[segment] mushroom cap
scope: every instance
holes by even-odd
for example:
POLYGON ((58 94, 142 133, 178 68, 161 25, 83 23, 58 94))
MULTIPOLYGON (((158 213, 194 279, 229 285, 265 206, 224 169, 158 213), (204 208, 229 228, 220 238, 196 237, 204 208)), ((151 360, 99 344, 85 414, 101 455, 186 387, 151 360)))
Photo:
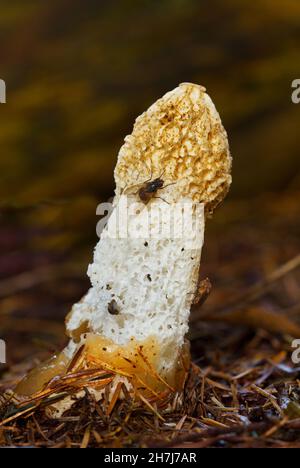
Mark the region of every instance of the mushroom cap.
POLYGON ((145 112, 137 118, 131 135, 127 136, 124 143, 119 152, 118 161, 115 171, 116 189, 117 198, 124 191, 135 186, 142 186, 145 182, 159 178, 163 179, 165 188, 161 192, 162 196, 170 202, 177 202, 184 198, 189 198, 196 202, 204 202, 207 211, 212 212, 217 205, 222 201, 229 189, 231 182, 231 170, 232 160, 229 149, 227 134, 223 126, 219 115, 211 99, 203 86, 190 83, 183 83, 159 99, 145 112))

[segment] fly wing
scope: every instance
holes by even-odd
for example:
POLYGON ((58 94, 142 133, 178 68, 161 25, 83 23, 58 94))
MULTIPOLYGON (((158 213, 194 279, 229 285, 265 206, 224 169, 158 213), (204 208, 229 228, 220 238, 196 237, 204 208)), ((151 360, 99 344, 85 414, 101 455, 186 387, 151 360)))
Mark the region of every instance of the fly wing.
POLYGON ((143 185, 141 182, 140 184, 136 184, 131 186, 125 187, 122 193, 122 194, 129 195, 136 195, 140 189, 143 185))

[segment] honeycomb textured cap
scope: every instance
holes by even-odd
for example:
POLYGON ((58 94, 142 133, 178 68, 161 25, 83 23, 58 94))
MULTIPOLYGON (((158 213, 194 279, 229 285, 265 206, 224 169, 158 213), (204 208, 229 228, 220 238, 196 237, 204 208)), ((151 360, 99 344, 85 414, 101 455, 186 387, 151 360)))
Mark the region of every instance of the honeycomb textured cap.
POLYGON ((115 170, 116 192, 117 197, 125 190, 161 176, 166 187, 163 191, 164 195, 168 202, 177 202, 183 198, 190 198, 196 202, 205 202, 206 210, 211 212, 222 201, 229 189, 231 182, 231 160, 227 135, 215 106, 204 87, 190 83, 183 83, 155 102, 149 109, 136 119, 132 134, 126 137, 123 145, 120 150, 117 165, 115 170))

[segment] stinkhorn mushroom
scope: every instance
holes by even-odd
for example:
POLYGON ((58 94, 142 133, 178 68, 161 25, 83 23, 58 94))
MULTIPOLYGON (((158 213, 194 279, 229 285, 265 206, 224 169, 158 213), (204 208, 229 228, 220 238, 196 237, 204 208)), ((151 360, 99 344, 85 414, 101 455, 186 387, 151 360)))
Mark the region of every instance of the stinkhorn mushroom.
POLYGON ((191 306, 198 294, 200 260, 204 235, 205 217, 212 212, 225 196, 231 183, 231 158, 226 134, 215 106, 203 87, 189 83, 183 83, 153 104, 147 111, 137 118, 131 135, 127 136, 120 150, 115 171, 116 189, 112 213, 95 249, 93 262, 87 269, 92 285, 85 297, 73 307, 65 322, 70 343, 61 354, 32 372, 19 385, 16 392, 20 395, 31 395, 41 390, 56 376, 65 374, 73 368, 76 360, 76 369, 102 368, 114 373, 116 381, 125 381, 128 391, 174 392, 180 389, 189 360, 189 352, 186 337, 191 306), (187 208, 189 216, 182 215, 187 208))

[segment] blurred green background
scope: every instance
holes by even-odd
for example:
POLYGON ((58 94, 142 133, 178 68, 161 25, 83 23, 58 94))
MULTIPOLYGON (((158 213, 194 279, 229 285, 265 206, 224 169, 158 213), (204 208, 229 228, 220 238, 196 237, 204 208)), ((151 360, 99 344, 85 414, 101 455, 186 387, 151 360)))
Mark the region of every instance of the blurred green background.
POLYGON ((54 0, 46 2, 13 0, 2 0, 0 23, 1 39, 0 74, 7 84, 7 105, 0 108, 1 178, 1 200, 35 203, 39 200, 89 196, 107 196, 113 190, 112 175, 118 149, 125 135, 131 130, 135 117, 164 93, 185 80, 205 85, 216 104, 229 134, 234 162, 234 181, 232 195, 245 197, 269 190, 280 190, 299 183, 300 161, 298 147, 300 108, 291 103, 291 81, 300 77, 300 2, 296 0, 258 0, 254 2, 238 0, 164 0, 114 1, 54 0))
POLYGON ((240 200, 256 200, 254 205, 247 204, 248 215, 253 205, 259 213, 261 204, 256 202, 268 194, 276 200, 285 198, 288 192, 298 193, 300 182, 299 136, 300 124, 300 106, 291 103, 291 82, 300 76, 300 0, 209 0, 119 0, 55 0, 40 2, 32 0, 2 0, 0 19, 0 77, 7 83, 7 103, 0 106, 0 249, 0 290, 2 317, 12 313, 53 315, 53 309, 62 318, 68 305, 86 289, 85 271, 96 239, 96 205, 114 193, 113 173, 118 151, 125 135, 131 132, 134 119, 159 97, 182 82, 190 81, 204 85, 216 104, 229 135, 232 154, 234 159, 233 184, 228 203, 212 223, 228 223, 240 200), (32 305, 32 297, 26 293, 31 287, 40 294, 38 308, 32 305))

